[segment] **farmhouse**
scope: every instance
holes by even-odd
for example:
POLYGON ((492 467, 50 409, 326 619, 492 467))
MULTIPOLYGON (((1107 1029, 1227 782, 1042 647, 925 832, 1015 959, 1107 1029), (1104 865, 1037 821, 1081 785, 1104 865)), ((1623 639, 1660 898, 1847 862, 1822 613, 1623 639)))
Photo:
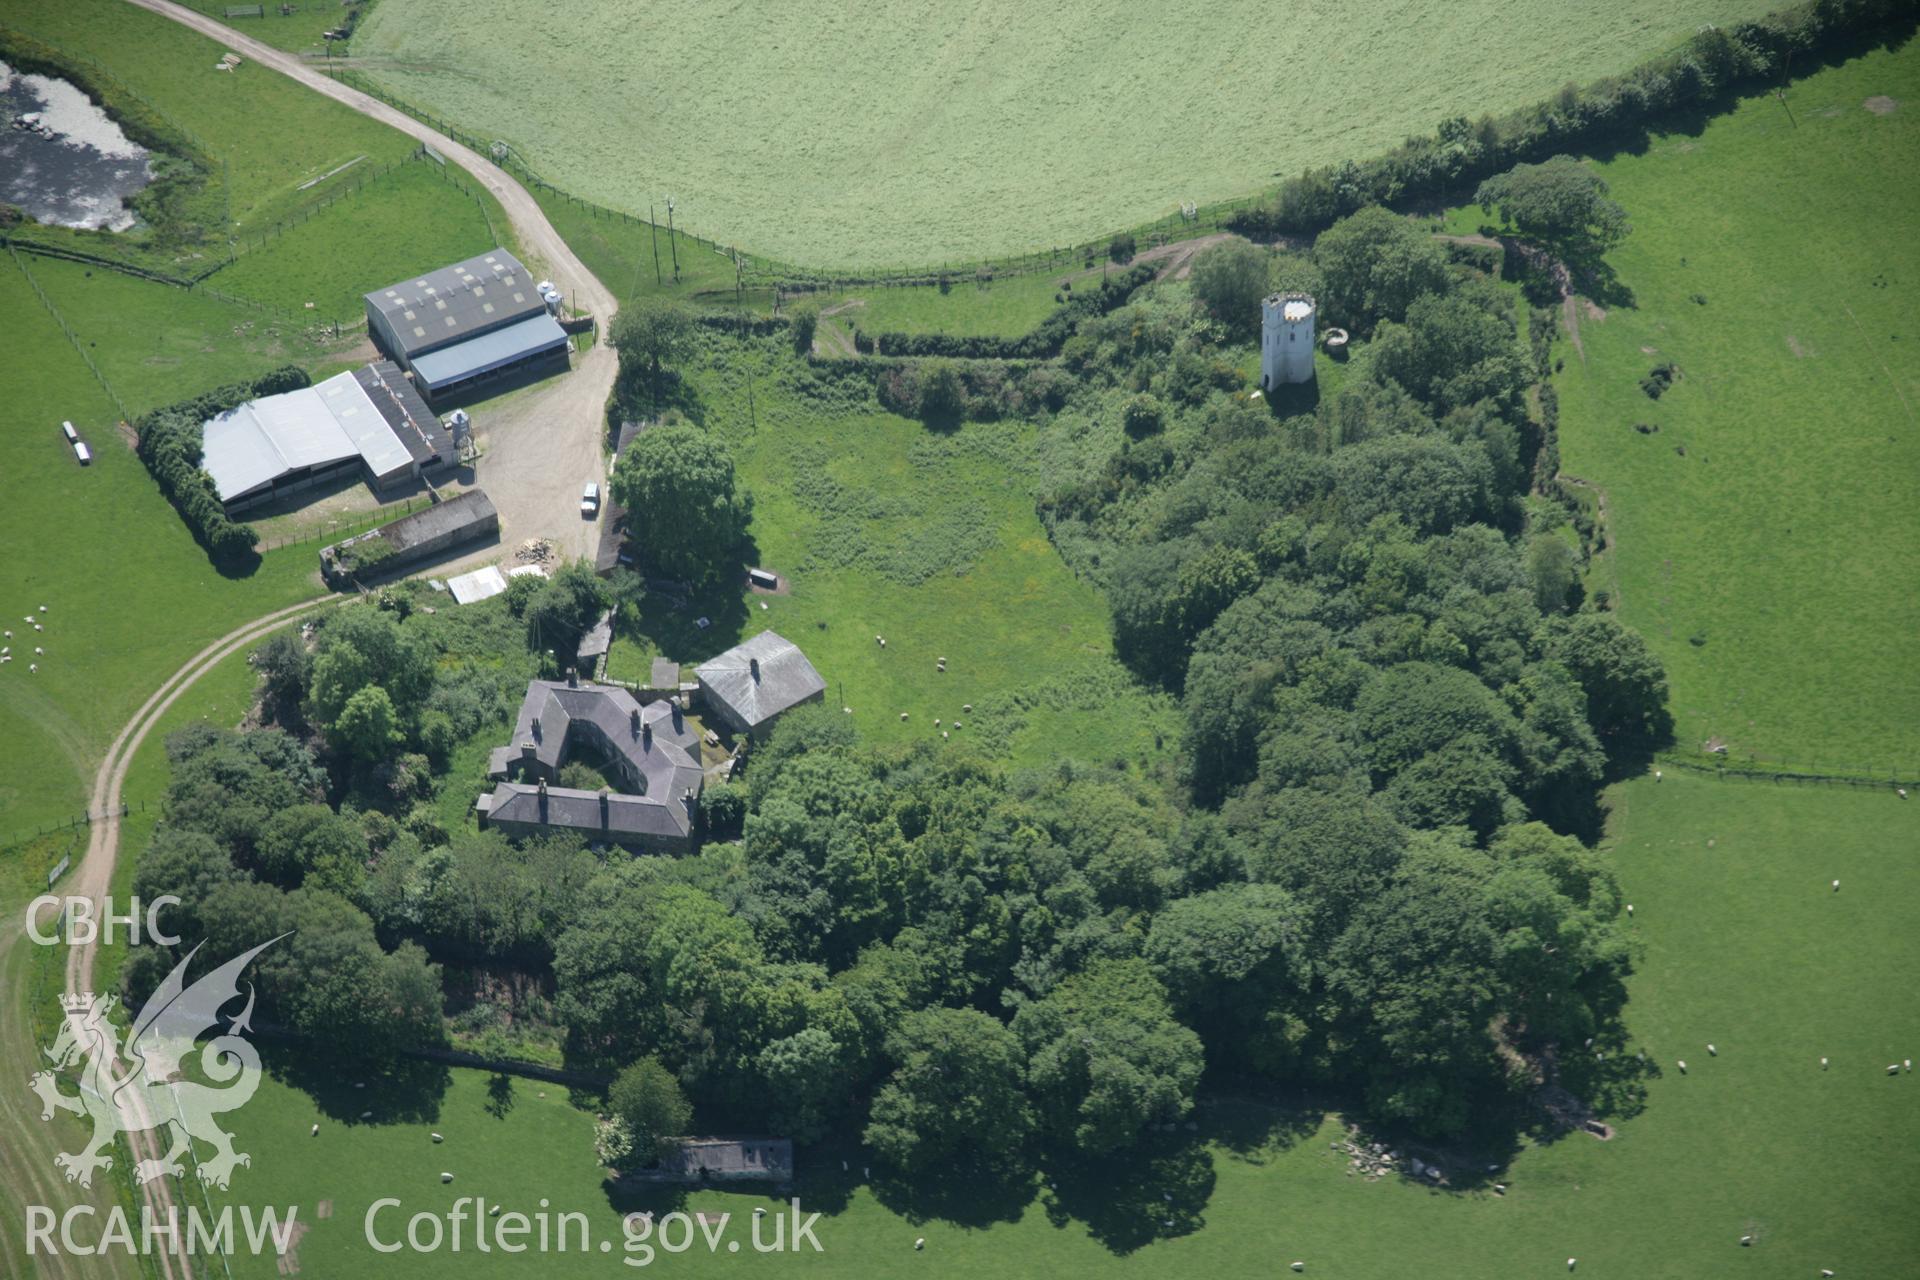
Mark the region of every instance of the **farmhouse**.
POLYGON ((798 705, 823 700, 826 683, 798 647, 769 629, 697 667, 703 700, 716 716, 736 732, 755 736, 764 732, 776 718, 798 705))
POLYGON ((450 436, 397 366, 385 360, 298 390, 248 401, 202 423, 203 464, 229 516, 358 472, 378 494, 449 467, 457 459, 450 436))
POLYGON ((770 1181, 781 1185, 791 1181, 793 1173, 792 1143, 788 1138, 744 1137, 687 1137, 669 1140, 659 1160, 646 1168, 624 1171, 621 1178, 635 1181, 693 1183, 704 1181, 770 1181))
POLYGON ((479 802, 486 823, 518 837, 562 829, 625 846, 671 851, 683 850, 692 837, 694 806, 702 785, 698 733, 678 705, 662 700, 643 706, 625 689, 582 683, 571 674, 567 681, 530 681, 515 726, 512 743, 491 752, 489 776, 498 785, 479 802), (564 764, 577 754, 587 754, 620 777, 628 791, 593 791, 552 786, 564 764))
POLYGON ((511 378, 541 376, 567 368, 567 335, 550 312, 529 272, 510 252, 498 249, 364 295, 369 332, 381 350, 407 370, 429 401, 441 402, 511 378))

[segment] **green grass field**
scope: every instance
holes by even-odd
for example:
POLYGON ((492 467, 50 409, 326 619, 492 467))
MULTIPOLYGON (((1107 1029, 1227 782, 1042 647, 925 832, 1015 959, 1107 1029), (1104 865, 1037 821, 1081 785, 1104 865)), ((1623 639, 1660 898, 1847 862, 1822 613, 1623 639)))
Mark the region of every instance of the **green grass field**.
POLYGON ((232 193, 227 218, 242 235, 265 228, 329 194, 327 174, 363 156, 362 164, 382 165, 414 151, 413 140, 250 62, 231 74, 214 70, 224 48, 161 16, 117 0, 9 0, 3 20, 72 54, 96 59, 117 80, 154 105, 178 127, 194 135, 223 168, 220 176, 232 193), (301 190, 312 179, 324 179, 301 190))
POLYGON ((1590 585, 1615 592, 1623 619, 1649 638, 1670 672, 1677 737, 1686 749, 1720 736, 1734 753, 1805 764, 1899 767, 1908 779, 1920 768, 1920 684, 1902 674, 1920 627, 1920 520, 1920 358, 1920 208, 1913 180, 1920 158, 1920 47, 1873 54, 1795 83, 1784 106, 1770 97, 1752 99, 1695 135, 1659 136, 1648 152, 1599 166, 1635 228, 1611 259, 1636 303, 1581 322, 1579 348, 1561 343, 1562 467, 1606 491, 1617 550, 1590 585), (1656 403, 1638 385, 1653 364, 1675 362, 1681 379, 1656 403))
POLYGON ((420 160, 392 170, 283 234, 246 253, 205 280, 208 287, 295 314, 309 314, 315 320, 358 320, 363 313, 362 295, 372 289, 496 248, 496 204, 463 179, 458 187, 432 161, 420 160))
POLYGON ((940 738, 933 720, 960 721, 971 748, 1015 763, 1041 764, 1068 754, 1086 760, 1156 756, 1178 733, 1177 711, 1140 690, 1113 659, 1107 608, 1097 589, 1069 573, 1038 524, 1030 485, 1034 427, 1018 422, 969 424, 949 434, 932 432, 917 421, 822 402, 801 391, 811 377, 774 337, 749 344, 715 339, 691 377, 706 423, 730 442, 742 482, 756 496, 752 534, 762 564, 791 579, 791 594, 702 601, 682 611, 649 606, 641 637, 622 637, 610 658, 613 675, 641 680, 654 653, 694 663, 767 626, 799 643, 829 682, 828 704, 853 707, 856 725, 876 741, 940 738), (703 632, 692 624, 704 612, 717 624, 703 632))
MULTIPOLYGON (((8 500, 0 510, 0 606, 16 661, 0 666, 0 710, 11 727, 0 747, 0 844, 84 811, 92 764, 148 692, 205 643, 242 621, 320 591, 312 544, 269 553, 251 577, 229 580, 215 571, 113 425, 118 414, 11 260, 0 262, 0 311, 9 316, 10 359, 0 363, 0 401, 9 407, 0 435, 0 475, 5 475, 8 500), (81 469, 59 435, 62 420, 72 420, 92 446, 95 464, 81 469), (36 634, 22 620, 31 613, 46 629, 36 634)), ((326 352, 269 325, 260 314, 172 288, 66 263, 31 260, 34 273, 133 413, 290 361, 326 361, 326 352)))
POLYGON ((599 202, 643 214, 650 199, 678 198, 681 224, 720 241, 808 265, 925 264, 1050 248, 1171 214, 1183 200, 1206 202, 1261 190, 1278 173, 1370 154, 1453 115, 1518 107, 1573 81, 1615 72, 1710 23, 1765 13, 1770 0, 1624 0, 1614 5, 1522 8, 1478 0, 1436 5, 1408 0, 1313 0, 1280 14, 1251 0, 1217 0, 1200 8, 1093 0, 1044 7, 999 0, 935 22, 915 3, 633 9, 605 0, 570 6, 563 19, 524 0, 382 0, 355 41, 355 60, 396 94, 478 133, 511 141, 554 183, 599 202))
MULTIPOLYGON (((1920 1182, 1920 1076, 1883 1072, 1920 1043, 1920 1010, 1885 1000, 1920 960, 1904 906, 1920 889, 1920 866, 1910 857, 1915 813, 1887 792, 1785 788, 1673 776, 1616 787, 1609 838, 1644 948, 1627 1015, 1630 1050, 1653 1060, 1640 1113, 1619 1118, 1609 1143, 1578 1135, 1522 1151, 1498 1173, 1507 1195, 1346 1178, 1338 1115, 1217 1097, 1201 1107, 1200 1163, 1167 1187, 1181 1193, 1168 1210, 1155 1171, 1143 1169, 1128 1208, 1105 1205, 1051 1171, 1012 1204, 971 1206, 979 1222, 919 1217, 859 1176, 864 1158, 856 1147, 814 1153, 795 1188, 804 1206, 821 1211, 822 1254, 707 1257, 704 1245, 662 1263, 691 1274, 893 1275, 910 1263, 940 1276, 1265 1275, 1299 1257, 1313 1274, 1460 1277, 1559 1275, 1571 1255, 1583 1274, 1661 1277, 1903 1274, 1920 1233, 1909 1207, 1920 1182), (1155 1242, 1121 1253, 1103 1242, 1144 1212, 1155 1242), (1157 1220, 1177 1211, 1181 1225, 1169 1236, 1157 1220)), ((591 1120, 555 1085, 458 1069, 420 1089, 351 1088, 351 1072, 317 1083, 283 1067, 231 1121, 253 1162, 234 1182, 235 1203, 300 1205, 302 1270, 321 1275, 611 1275, 619 1272, 619 1215, 591 1158, 591 1120), (377 1220, 384 1239, 395 1239, 407 1216, 477 1194, 519 1210, 581 1211, 615 1253, 513 1258, 472 1252, 376 1257, 362 1241, 362 1220, 375 1198, 401 1199, 377 1220)), ((645 1204, 731 1215, 740 1233, 761 1195, 707 1190, 645 1204)), ((273 1261, 241 1257, 235 1275, 272 1276, 273 1261)))

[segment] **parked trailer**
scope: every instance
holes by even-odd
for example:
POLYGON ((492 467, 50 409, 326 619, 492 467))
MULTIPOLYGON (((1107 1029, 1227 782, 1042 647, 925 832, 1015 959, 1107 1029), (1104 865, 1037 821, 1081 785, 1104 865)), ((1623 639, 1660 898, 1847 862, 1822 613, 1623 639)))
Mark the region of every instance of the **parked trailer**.
POLYGON ((78 443, 79 439, 78 433, 70 421, 63 421, 62 426, 63 433, 66 440, 70 444, 78 443))
POLYGON ((81 466, 88 466, 91 462, 91 454, 87 445, 83 442, 76 441, 73 445, 73 450, 81 466))

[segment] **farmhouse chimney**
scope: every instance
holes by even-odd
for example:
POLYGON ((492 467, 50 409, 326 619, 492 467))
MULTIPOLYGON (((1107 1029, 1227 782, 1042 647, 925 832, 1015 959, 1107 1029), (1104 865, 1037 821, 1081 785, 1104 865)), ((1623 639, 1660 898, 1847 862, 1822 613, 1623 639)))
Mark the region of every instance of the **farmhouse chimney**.
POLYGON ((567 669, 567 679, 568 687, 573 688, 579 688, 579 682, 577 667, 569 666, 567 669))

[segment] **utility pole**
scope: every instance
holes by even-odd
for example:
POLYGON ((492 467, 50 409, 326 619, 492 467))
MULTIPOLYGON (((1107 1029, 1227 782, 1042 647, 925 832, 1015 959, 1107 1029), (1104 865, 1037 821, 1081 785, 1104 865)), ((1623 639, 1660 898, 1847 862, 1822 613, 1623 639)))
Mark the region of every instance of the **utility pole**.
POLYGON ((655 208, 650 202, 649 221, 651 232, 653 258, 656 271, 656 283, 658 287, 663 284, 657 249, 657 224, 655 208))
POLYGON ((666 205, 669 216, 670 246, 675 276, 676 284, 680 283, 680 269, 677 257, 677 239, 674 223, 674 215, 676 202, 670 194, 666 199, 666 205))

